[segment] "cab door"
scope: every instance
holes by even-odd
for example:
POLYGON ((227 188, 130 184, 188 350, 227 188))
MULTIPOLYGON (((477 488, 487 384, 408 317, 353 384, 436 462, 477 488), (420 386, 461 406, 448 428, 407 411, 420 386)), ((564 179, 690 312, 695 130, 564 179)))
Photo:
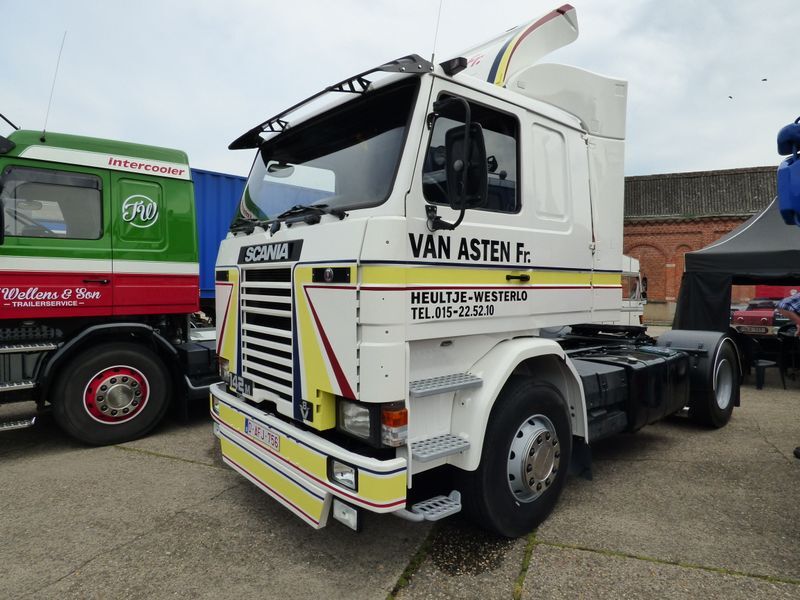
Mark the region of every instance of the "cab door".
POLYGON ((199 269, 197 259, 197 239, 191 182, 122 172, 111 172, 112 199, 113 261, 115 304, 115 315, 140 315, 196 312, 199 304, 199 269))
POLYGON ((0 246, 0 319, 26 319, 103 316, 111 314, 113 305, 110 218, 108 195, 109 184, 108 175, 103 171, 13 159, 0 162, 0 198, 2 202, 3 236, 0 246))

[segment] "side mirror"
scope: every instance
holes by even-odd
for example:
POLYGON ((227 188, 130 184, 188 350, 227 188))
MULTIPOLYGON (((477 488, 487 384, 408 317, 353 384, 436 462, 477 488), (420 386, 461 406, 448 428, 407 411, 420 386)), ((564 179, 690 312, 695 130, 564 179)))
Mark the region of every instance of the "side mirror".
POLYGON ((482 129, 479 123, 470 123, 465 126, 454 127, 445 133, 447 191, 451 208, 458 210, 480 207, 486 205, 488 194, 488 175, 486 149, 482 129))

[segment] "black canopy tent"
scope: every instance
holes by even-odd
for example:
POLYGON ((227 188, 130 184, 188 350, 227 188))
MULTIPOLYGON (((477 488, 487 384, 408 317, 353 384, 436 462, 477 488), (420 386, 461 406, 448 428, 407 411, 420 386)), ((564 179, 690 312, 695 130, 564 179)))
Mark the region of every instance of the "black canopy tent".
POLYGON ((700 250, 685 254, 685 270, 682 280, 673 327, 679 329, 728 331, 730 310, 731 286, 764 283, 779 285, 794 285, 800 283, 800 228, 787 226, 781 217, 776 199, 768 207, 714 243, 700 250))

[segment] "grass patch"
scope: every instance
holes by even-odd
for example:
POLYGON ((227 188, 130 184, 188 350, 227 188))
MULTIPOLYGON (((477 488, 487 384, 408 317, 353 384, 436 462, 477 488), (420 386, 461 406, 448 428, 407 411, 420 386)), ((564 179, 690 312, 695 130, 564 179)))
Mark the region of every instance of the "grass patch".
POLYGON ((512 596, 513 600, 520 600, 531 559, 533 550, 537 542, 536 539, 535 531, 528 535, 525 549, 519 573, 514 583, 513 594, 512 596))
POLYGON ((387 600, 395 600, 398 593, 403 589, 409 585, 414 575, 429 554, 433 543, 436 528, 436 524, 430 530, 425 539, 411 558, 392 589, 387 596, 387 600))
POLYGON ((800 585, 800 580, 785 577, 765 575, 750 573, 723 568, 668 560, 645 556, 641 556, 614 550, 598 549, 570 544, 535 540, 533 544, 557 548, 590 552, 611 557, 632 559, 657 564, 675 566, 683 568, 696 569, 719 574, 742 577, 747 577, 773 583, 800 585))

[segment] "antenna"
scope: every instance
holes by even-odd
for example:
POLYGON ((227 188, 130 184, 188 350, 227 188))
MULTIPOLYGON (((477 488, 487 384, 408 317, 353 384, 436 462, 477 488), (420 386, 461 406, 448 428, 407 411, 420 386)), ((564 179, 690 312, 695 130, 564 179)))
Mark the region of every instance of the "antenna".
POLYGON ((19 130, 20 128, 13 123, 7 118, 2 114, 0 112, 0 117, 14 129, 19 130))
POLYGON ((436 23, 436 27, 434 39, 431 63, 435 65, 435 55, 437 44, 441 15, 443 3, 444 0, 440 0, 437 18, 436 23))
POLYGON ((46 114, 42 134, 40 139, 41 143, 46 141, 46 129, 55 86, 62 53, 67 33, 66 29, 65 31, 62 40, 58 56, 53 80, 46 114))

